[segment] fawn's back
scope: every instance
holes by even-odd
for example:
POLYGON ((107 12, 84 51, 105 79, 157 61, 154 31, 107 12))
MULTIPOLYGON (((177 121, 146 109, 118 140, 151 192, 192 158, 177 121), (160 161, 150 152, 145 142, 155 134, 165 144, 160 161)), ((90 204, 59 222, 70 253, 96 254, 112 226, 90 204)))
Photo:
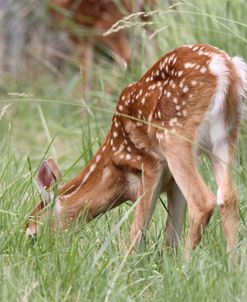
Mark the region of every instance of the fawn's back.
POLYGON ((169 140, 172 134, 183 137, 188 141, 192 142, 196 141, 200 146, 206 148, 210 151, 227 137, 231 129, 239 125, 241 110, 241 105, 238 94, 242 94, 241 73, 237 69, 237 64, 243 64, 240 59, 232 59, 223 51, 209 45, 193 45, 179 48, 169 53, 162 58, 137 82, 129 85, 121 94, 113 120, 110 132, 105 144, 115 163, 122 165, 130 165, 140 170, 144 159, 153 158, 160 160, 165 160, 164 152, 160 147, 160 140, 169 140))

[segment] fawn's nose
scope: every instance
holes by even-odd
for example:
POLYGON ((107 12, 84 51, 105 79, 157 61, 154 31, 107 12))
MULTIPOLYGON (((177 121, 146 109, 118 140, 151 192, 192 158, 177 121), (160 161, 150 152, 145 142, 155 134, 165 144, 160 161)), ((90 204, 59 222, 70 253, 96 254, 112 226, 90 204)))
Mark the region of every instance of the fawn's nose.
POLYGON ((37 237, 37 231, 36 226, 29 225, 26 229, 26 238, 31 239, 29 238, 33 239, 36 239, 37 237))

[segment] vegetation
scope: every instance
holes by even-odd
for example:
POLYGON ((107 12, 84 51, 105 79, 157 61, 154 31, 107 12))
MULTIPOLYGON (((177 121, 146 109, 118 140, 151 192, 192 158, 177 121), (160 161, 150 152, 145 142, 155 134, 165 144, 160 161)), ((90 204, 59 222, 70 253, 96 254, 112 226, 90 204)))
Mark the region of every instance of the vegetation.
MULTIPOLYGON (((133 60, 129 70, 124 70, 107 57, 103 56, 98 58, 93 70, 93 89, 87 93, 86 98, 82 98, 79 91, 82 79, 78 68, 69 64, 61 70, 56 68, 45 58, 39 57, 38 71, 33 67, 32 71, 20 73, 14 78, 8 73, 2 73, 0 97, 0 256, 0 301, 184 301, 247 301, 247 206, 246 202, 247 184, 246 174, 247 152, 247 138, 246 123, 243 123, 237 159, 237 167, 234 172, 239 194, 239 209, 241 216, 238 247, 239 263, 232 271, 228 268, 224 236, 217 208, 199 247, 194 253, 191 261, 187 262, 183 259, 182 248, 173 257, 165 247, 163 232, 164 223, 167 213, 161 202, 159 202, 147 233, 145 243, 137 253, 128 256, 129 233, 134 207, 126 204, 116 209, 86 225, 81 221, 64 233, 52 234, 44 227, 43 233, 33 242, 26 239, 24 229, 27 218, 39 198, 35 182, 35 176, 38 167, 44 157, 54 157, 64 173, 64 181, 69 180, 85 166, 100 145, 110 124, 111 116, 121 90, 129 83, 136 80, 161 56, 180 45, 204 42, 213 44, 225 50, 231 55, 239 54, 246 59, 247 27, 246 21, 247 7, 244 0, 227 1, 197 0, 183 0, 169 7, 168 1, 160 1, 159 10, 150 14, 149 25, 137 26, 138 20, 134 15, 131 19, 130 38, 133 52, 133 60)), ((208 161, 203 157, 201 164, 201 170, 206 180, 215 192, 214 180, 208 161)), ((122 25, 127 28, 130 23, 126 20, 122 25)), ((188 228, 185 222, 184 234, 188 228)))

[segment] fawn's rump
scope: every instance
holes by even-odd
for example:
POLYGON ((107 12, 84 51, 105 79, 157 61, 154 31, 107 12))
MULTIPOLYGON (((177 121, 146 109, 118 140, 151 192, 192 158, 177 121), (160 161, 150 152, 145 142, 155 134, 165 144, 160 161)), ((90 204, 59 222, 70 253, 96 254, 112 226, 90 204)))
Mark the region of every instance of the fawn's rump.
POLYGON ((229 143, 229 137, 232 129, 238 127, 239 116, 241 118, 244 112, 243 98, 247 87, 246 79, 247 69, 247 65, 240 57, 226 58, 220 55, 214 55, 209 66, 210 71, 217 77, 217 87, 210 106, 206 115, 205 119, 201 124, 198 133, 198 144, 207 149, 214 151, 220 145, 229 143))

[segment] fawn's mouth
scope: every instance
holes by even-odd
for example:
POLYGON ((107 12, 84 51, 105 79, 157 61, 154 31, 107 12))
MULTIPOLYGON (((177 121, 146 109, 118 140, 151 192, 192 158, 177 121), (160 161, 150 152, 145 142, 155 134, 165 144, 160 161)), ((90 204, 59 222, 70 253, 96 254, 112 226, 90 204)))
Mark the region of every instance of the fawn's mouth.
POLYGON ((37 227, 34 222, 33 225, 28 225, 26 228, 26 238, 30 239, 34 239, 34 241, 37 237, 37 227))

